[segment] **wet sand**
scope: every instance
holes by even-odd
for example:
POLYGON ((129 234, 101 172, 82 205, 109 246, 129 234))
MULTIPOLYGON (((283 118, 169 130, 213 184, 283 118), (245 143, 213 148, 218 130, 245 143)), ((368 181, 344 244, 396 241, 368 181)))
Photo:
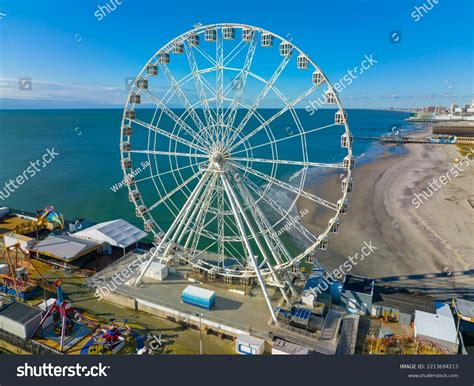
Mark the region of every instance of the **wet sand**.
MULTIPOLYGON (((405 145, 407 152, 402 155, 385 154, 376 161, 354 168, 354 191, 349 194, 349 213, 341 216, 341 231, 337 234, 330 234, 328 251, 319 251, 318 258, 329 269, 335 269, 360 250, 365 241, 371 241, 379 249, 354 266, 350 273, 377 279, 380 283, 427 293, 439 299, 448 299, 454 296, 474 299, 474 210, 468 202, 468 196, 474 195, 474 159, 468 167, 458 165, 465 170, 456 178, 449 171, 454 165, 454 158, 462 158, 455 145, 405 145), (428 182, 450 173, 451 180, 441 187, 417 209, 412 202, 416 195, 427 190, 428 182)), ((302 219, 307 228, 317 233, 328 220, 322 220, 313 203, 301 198, 298 203, 298 210, 307 209, 311 212, 302 219)), ((307 188, 308 191, 317 192, 335 202, 341 196, 340 179, 339 175, 328 177, 319 187, 307 188)))

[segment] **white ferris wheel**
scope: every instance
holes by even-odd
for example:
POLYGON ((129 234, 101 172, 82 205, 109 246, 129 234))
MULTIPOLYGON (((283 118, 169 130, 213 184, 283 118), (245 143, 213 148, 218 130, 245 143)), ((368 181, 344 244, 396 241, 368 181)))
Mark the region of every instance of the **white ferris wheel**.
POLYGON ((295 291, 291 278, 292 269, 302 261, 313 262, 315 250, 327 248, 329 233, 339 231, 339 215, 347 212, 347 195, 352 189, 351 170, 354 164, 347 117, 333 88, 320 68, 292 42, 262 28, 239 24, 217 24, 198 27, 175 38, 156 52, 134 80, 124 111, 121 129, 121 163, 131 202, 135 205, 137 216, 143 219, 145 230, 154 233, 156 250, 134 284, 139 285, 153 261, 168 263, 177 259, 206 274, 210 280, 237 281, 258 280, 274 320, 275 316, 266 286, 272 285, 278 288, 289 303, 288 291, 295 291), (314 172, 335 172, 341 175, 341 187, 329 197, 307 189, 307 181, 314 172), (303 198, 317 207, 317 214, 323 225, 316 234, 308 230, 298 220, 297 202, 303 198), (316 91, 324 93, 324 107, 310 118, 304 104, 316 91))

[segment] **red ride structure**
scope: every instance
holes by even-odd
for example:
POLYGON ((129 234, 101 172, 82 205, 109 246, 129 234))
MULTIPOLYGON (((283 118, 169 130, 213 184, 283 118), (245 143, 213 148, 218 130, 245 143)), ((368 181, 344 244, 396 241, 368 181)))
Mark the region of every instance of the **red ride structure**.
POLYGON ((56 335, 61 337, 60 344, 60 351, 63 352, 65 336, 73 331, 76 322, 83 321, 96 330, 97 325, 75 309, 70 302, 64 299, 62 288, 62 282, 59 280, 55 280, 54 285, 57 292, 57 299, 51 306, 43 317, 39 325, 33 334, 35 336, 46 320, 52 313, 54 320, 54 331, 56 335))

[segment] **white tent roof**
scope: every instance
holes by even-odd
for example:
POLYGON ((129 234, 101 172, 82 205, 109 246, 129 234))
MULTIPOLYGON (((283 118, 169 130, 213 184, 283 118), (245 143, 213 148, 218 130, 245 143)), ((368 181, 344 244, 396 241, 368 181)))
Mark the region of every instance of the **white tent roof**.
POLYGON ((436 338, 444 341, 456 343, 457 341, 456 327, 454 321, 454 319, 443 315, 427 313, 419 310, 415 310, 415 319, 414 323, 416 336, 421 335, 428 337, 436 338))
POLYGON ((119 219, 111 221, 97 224, 74 234, 74 236, 84 238, 95 240, 108 243, 113 246, 125 248, 139 241, 147 236, 147 233, 143 231, 122 219, 119 219))

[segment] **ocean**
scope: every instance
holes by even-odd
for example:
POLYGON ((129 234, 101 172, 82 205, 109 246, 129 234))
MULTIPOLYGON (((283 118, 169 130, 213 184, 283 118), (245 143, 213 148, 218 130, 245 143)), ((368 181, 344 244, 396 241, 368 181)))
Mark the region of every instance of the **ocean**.
MULTIPOLYGON (((32 211, 52 205, 68 219, 87 218, 94 222, 99 222, 122 218, 142 228, 142 221, 135 217, 135 209, 129 201, 127 188, 110 189, 123 179, 120 163, 119 141, 122 109, 76 109, 74 110, 0 110, 0 192, 4 191, 4 183, 22 174, 30 166, 30 162, 40 159, 49 151, 51 160, 32 177, 7 197, 0 195, 0 206, 4 206, 32 211)), ((397 127, 403 131, 416 130, 414 126, 404 121, 410 115, 404 112, 367 110, 347 110, 351 132, 355 136, 379 136, 391 132, 393 127, 397 127)), ((328 132, 319 143, 315 143, 313 151, 317 152, 322 162, 330 162, 336 158, 341 150, 338 146, 328 146, 329 143, 340 143, 340 133, 328 132)), ((383 152, 382 146, 365 141, 355 141, 353 151, 358 162, 370 162, 383 152)), ((302 123, 304 127, 311 127, 334 116, 334 110, 320 110, 317 115, 323 118, 310 117, 305 111, 301 111, 302 123)), ((280 119, 271 128, 284 130, 291 126, 291 122, 280 119)), ((262 116, 270 116, 272 110, 261 110, 262 116)), ((165 215, 157 220, 165 224, 169 221, 165 215)), ((285 151, 289 156, 294 149, 289 148, 285 151)), ((146 115, 152 112, 142 112, 146 115)), ((395 151, 402 149, 394 147, 395 151)))

